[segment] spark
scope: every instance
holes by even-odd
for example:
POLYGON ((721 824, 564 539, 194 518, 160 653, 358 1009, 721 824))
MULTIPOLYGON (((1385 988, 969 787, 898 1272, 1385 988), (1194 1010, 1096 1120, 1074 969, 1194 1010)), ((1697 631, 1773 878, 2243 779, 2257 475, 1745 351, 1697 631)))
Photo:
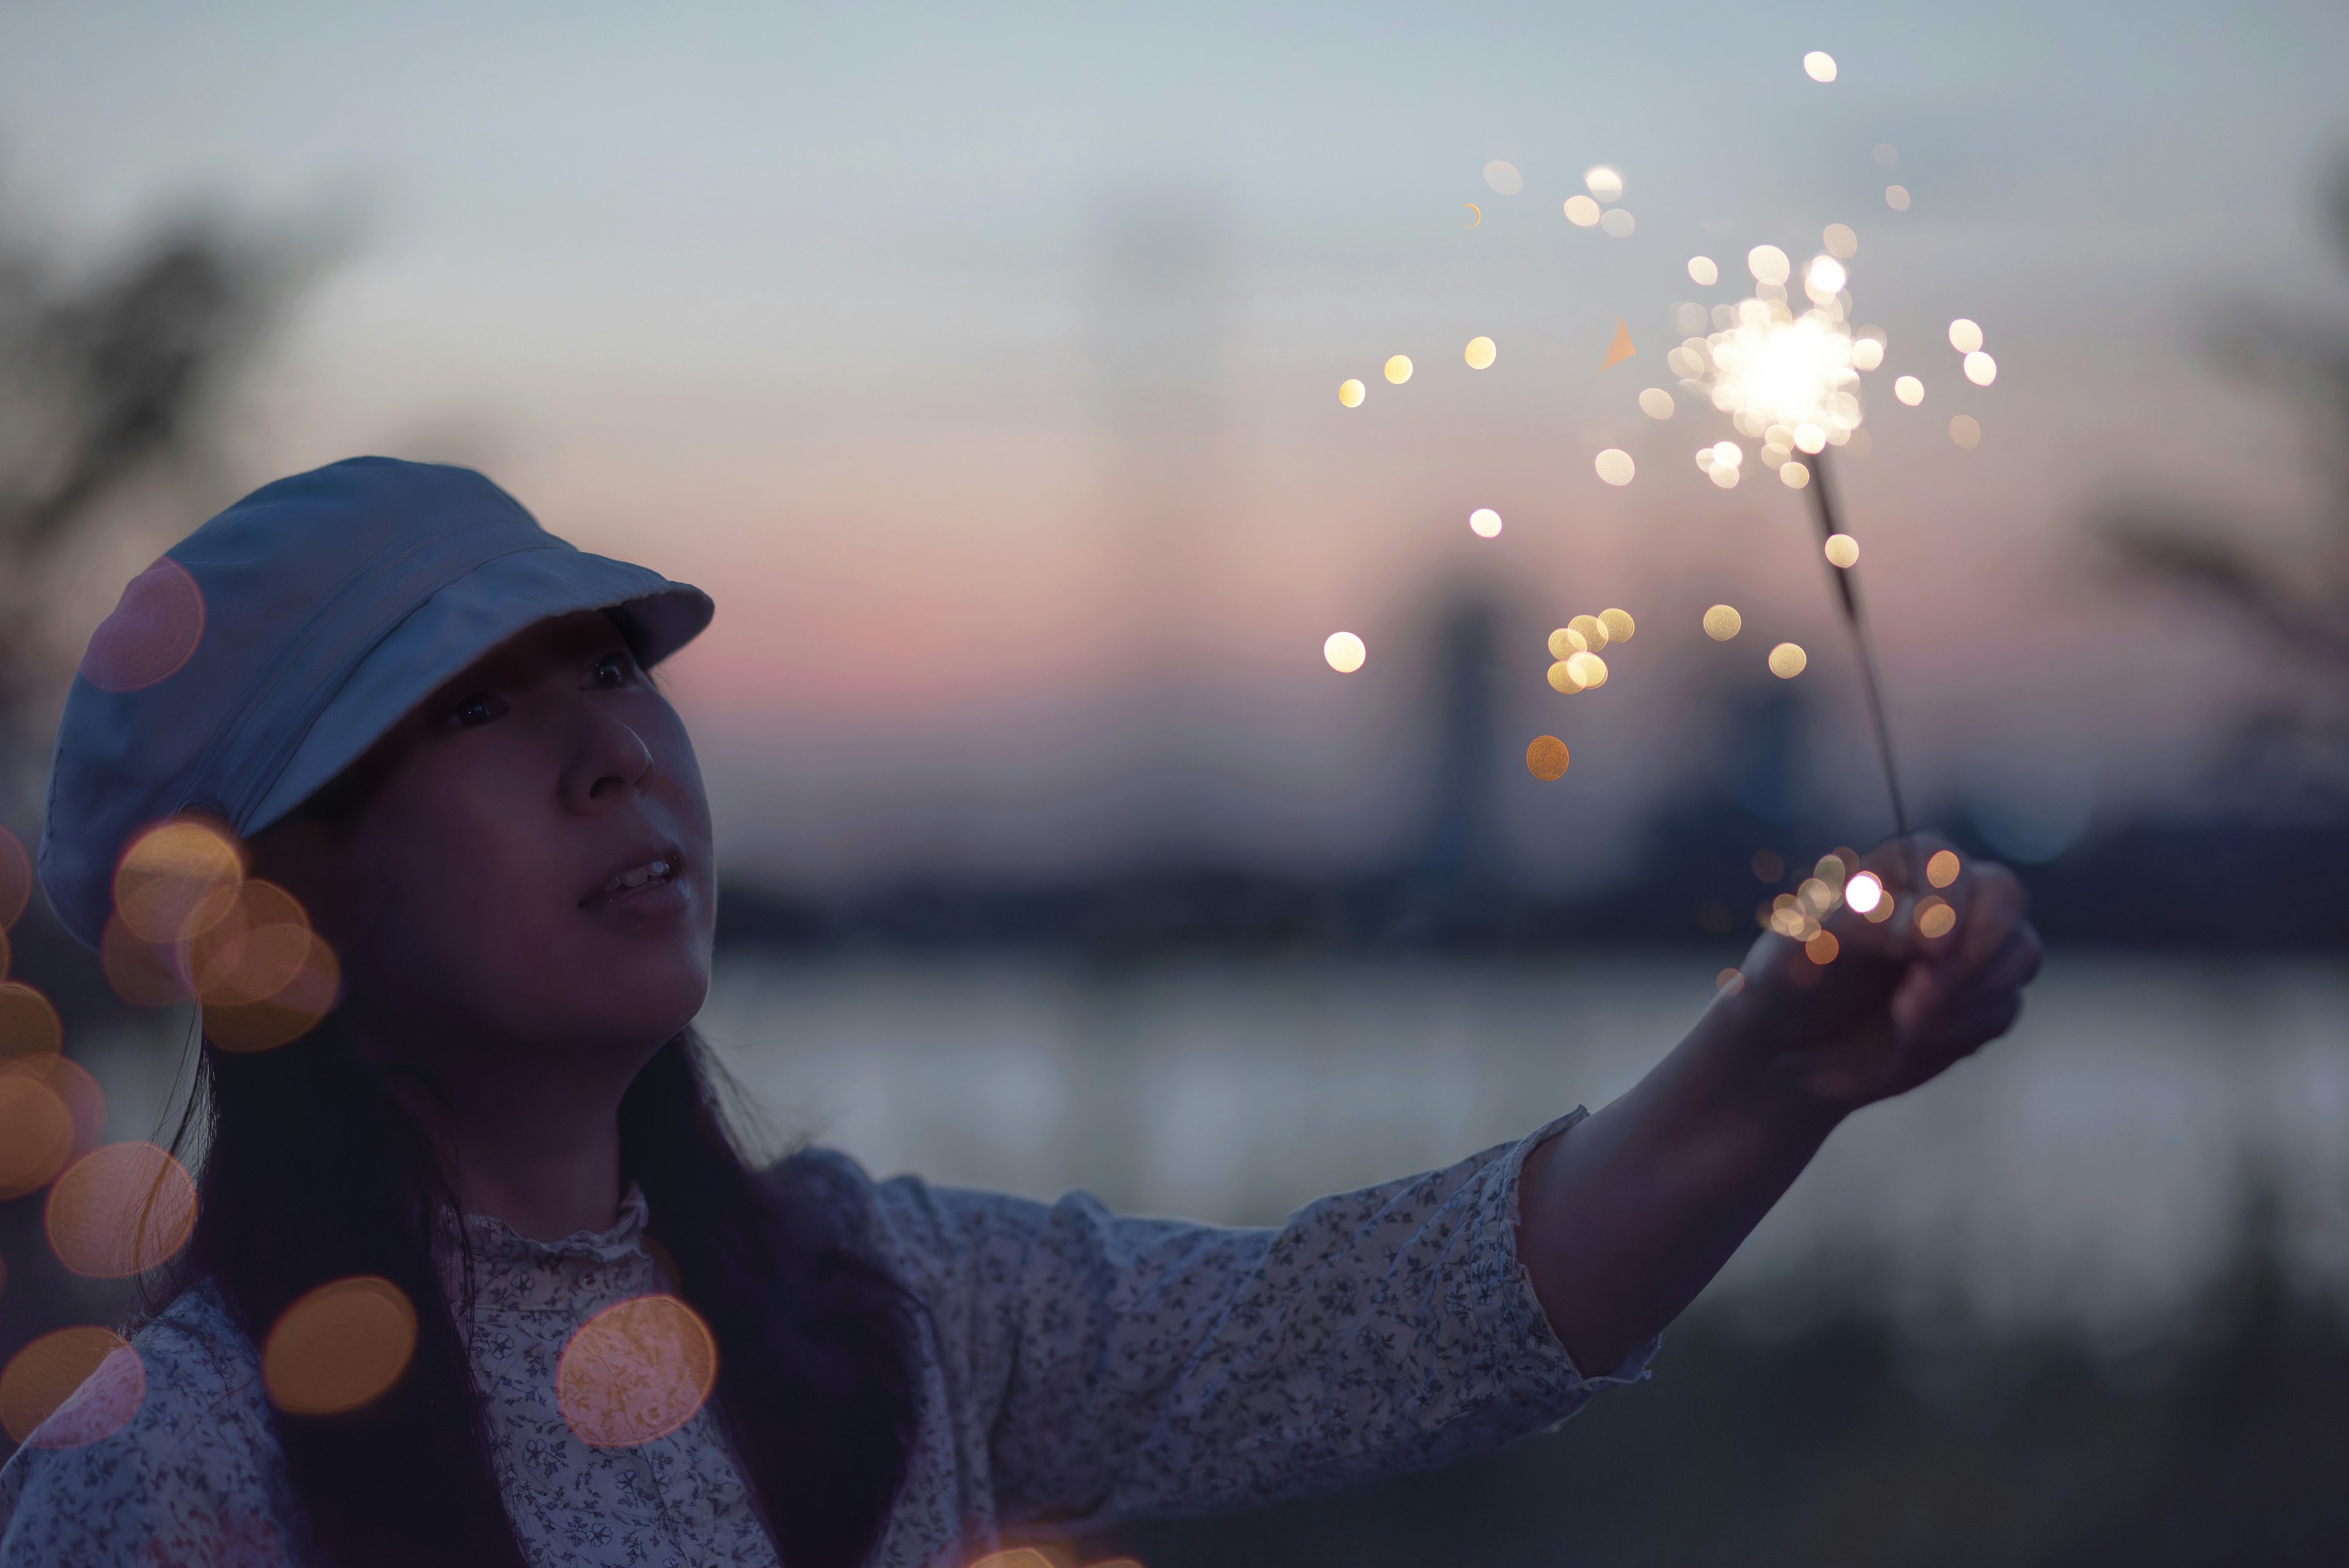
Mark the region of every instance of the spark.
POLYGON ((1846 884, 1843 894, 1845 903, 1856 912, 1865 916, 1871 915, 1884 898, 1884 888, 1881 881, 1874 873, 1863 871, 1852 877, 1846 884))

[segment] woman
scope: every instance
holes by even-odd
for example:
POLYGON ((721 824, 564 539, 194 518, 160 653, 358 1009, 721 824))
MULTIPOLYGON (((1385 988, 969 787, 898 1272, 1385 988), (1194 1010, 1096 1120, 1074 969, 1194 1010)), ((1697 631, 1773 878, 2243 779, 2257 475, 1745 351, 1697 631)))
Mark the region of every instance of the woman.
MULTIPOLYGON (((207 1024, 199 1221, 136 1343, 148 1382, 135 1417, 98 1442, 21 1449, 0 1480, 0 1568, 88 1563, 953 1564, 1019 1531, 1247 1502, 1440 1463, 1553 1425, 1602 1387, 1640 1377, 1661 1331, 1714 1273, 1846 1114, 1923 1082, 2011 1026, 2039 954, 2011 876, 1974 866, 1945 889, 1954 931, 1831 916, 1843 956, 1822 969, 1788 939, 1766 935, 1690 1035, 1627 1096, 1439 1171, 1310 1204, 1277 1230, 1237 1230, 1113 1217, 1081 1193, 1050 1206, 867 1175, 819 1150, 755 1171, 728 1139, 690 1025, 708 988, 716 878, 709 813, 686 731, 645 672, 707 624, 704 595, 555 541, 489 482, 465 471, 363 458, 271 484, 204 525, 125 595, 72 691, 58 741, 41 874, 61 917, 95 946, 107 928, 117 857, 142 826, 193 811, 243 837, 256 875, 290 888, 341 957, 344 1001, 321 1026, 274 1051, 230 1051, 207 1024), (691 1304, 716 1340, 716 1391, 681 1427, 639 1443, 588 1443, 557 1396, 557 1362, 580 1323, 614 1303, 667 1292, 691 1304), (417 1347, 390 1390, 353 1413, 311 1415, 274 1403, 255 1347, 305 1292, 355 1275, 388 1280, 417 1309, 417 1347), (201 590, 204 628, 183 669, 142 685, 110 674, 172 629, 185 579, 201 590)), ((1872 863, 1905 905, 1899 856, 1872 863)))

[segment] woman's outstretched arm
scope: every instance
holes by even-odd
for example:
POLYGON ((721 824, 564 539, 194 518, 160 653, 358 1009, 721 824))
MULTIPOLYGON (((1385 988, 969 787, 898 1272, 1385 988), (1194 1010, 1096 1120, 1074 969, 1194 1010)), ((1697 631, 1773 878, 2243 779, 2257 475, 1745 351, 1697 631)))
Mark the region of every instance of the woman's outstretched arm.
POLYGON ((1921 935, 1912 916, 1926 890, 1911 888, 1911 871, 1940 846, 1910 841, 1865 857, 1898 900, 1894 916, 1876 925, 1842 908, 1825 922, 1841 948, 1830 963, 1816 965, 1794 940, 1767 934, 1748 952, 1739 984, 1726 988, 1689 1035, 1632 1090, 1528 1157, 1519 1191, 1518 1249, 1552 1327, 1578 1368, 1603 1372, 1661 1331, 1690 1303, 1799 1174, 1839 1121, 1858 1107, 1919 1085, 2012 1027, 2042 955, 2019 883, 2002 867, 1971 866, 1938 895, 1953 908, 1955 929, 1936 939, 1921 935))

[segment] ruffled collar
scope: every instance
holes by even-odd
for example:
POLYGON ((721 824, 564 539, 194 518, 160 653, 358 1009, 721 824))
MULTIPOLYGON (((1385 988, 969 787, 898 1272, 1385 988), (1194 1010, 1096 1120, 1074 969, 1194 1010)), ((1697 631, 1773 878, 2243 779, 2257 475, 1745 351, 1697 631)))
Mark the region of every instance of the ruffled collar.
POLYGON ((584 1230, 551 1241, 525 1237, 502 1220, 487 1215, 465 1215, 462 1222, 471 1270, 476 1311, 553 1310, 582 1314, 626 1297, 665 1288, 659 1267, 647 1241, 648 1205, 641 1188, 632 1183, 613 1225, 600 1230, 584 1230))

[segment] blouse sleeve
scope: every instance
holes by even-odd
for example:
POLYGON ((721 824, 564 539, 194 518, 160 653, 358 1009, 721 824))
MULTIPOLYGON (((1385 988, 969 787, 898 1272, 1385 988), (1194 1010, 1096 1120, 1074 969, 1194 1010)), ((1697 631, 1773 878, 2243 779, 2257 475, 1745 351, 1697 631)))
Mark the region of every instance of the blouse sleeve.
POLYGON ((1237 1229, 1113 1215, 1082 1192, 1047 1205, 990 1194, 932 1188, 910 1177, 880 1184, 878 1204, 908 1253, 944 1358, 955 1364, 974 1418, 984 1420, 996 1504, 1005 1521, 1086 1524, 1257 1501, 1437 1465, 1504 1444, 1564 1419, 1599 1388, 1641 1378, 1654 1341, 1601 1376, 1583 1376, 1549 1326, 1515 1247, 1518 1175, 1527 1152, 1583 1117, 1579 1109, 1527 1137, 1436 1171, 1312 1202, 1277 1228, 1237 1229))

